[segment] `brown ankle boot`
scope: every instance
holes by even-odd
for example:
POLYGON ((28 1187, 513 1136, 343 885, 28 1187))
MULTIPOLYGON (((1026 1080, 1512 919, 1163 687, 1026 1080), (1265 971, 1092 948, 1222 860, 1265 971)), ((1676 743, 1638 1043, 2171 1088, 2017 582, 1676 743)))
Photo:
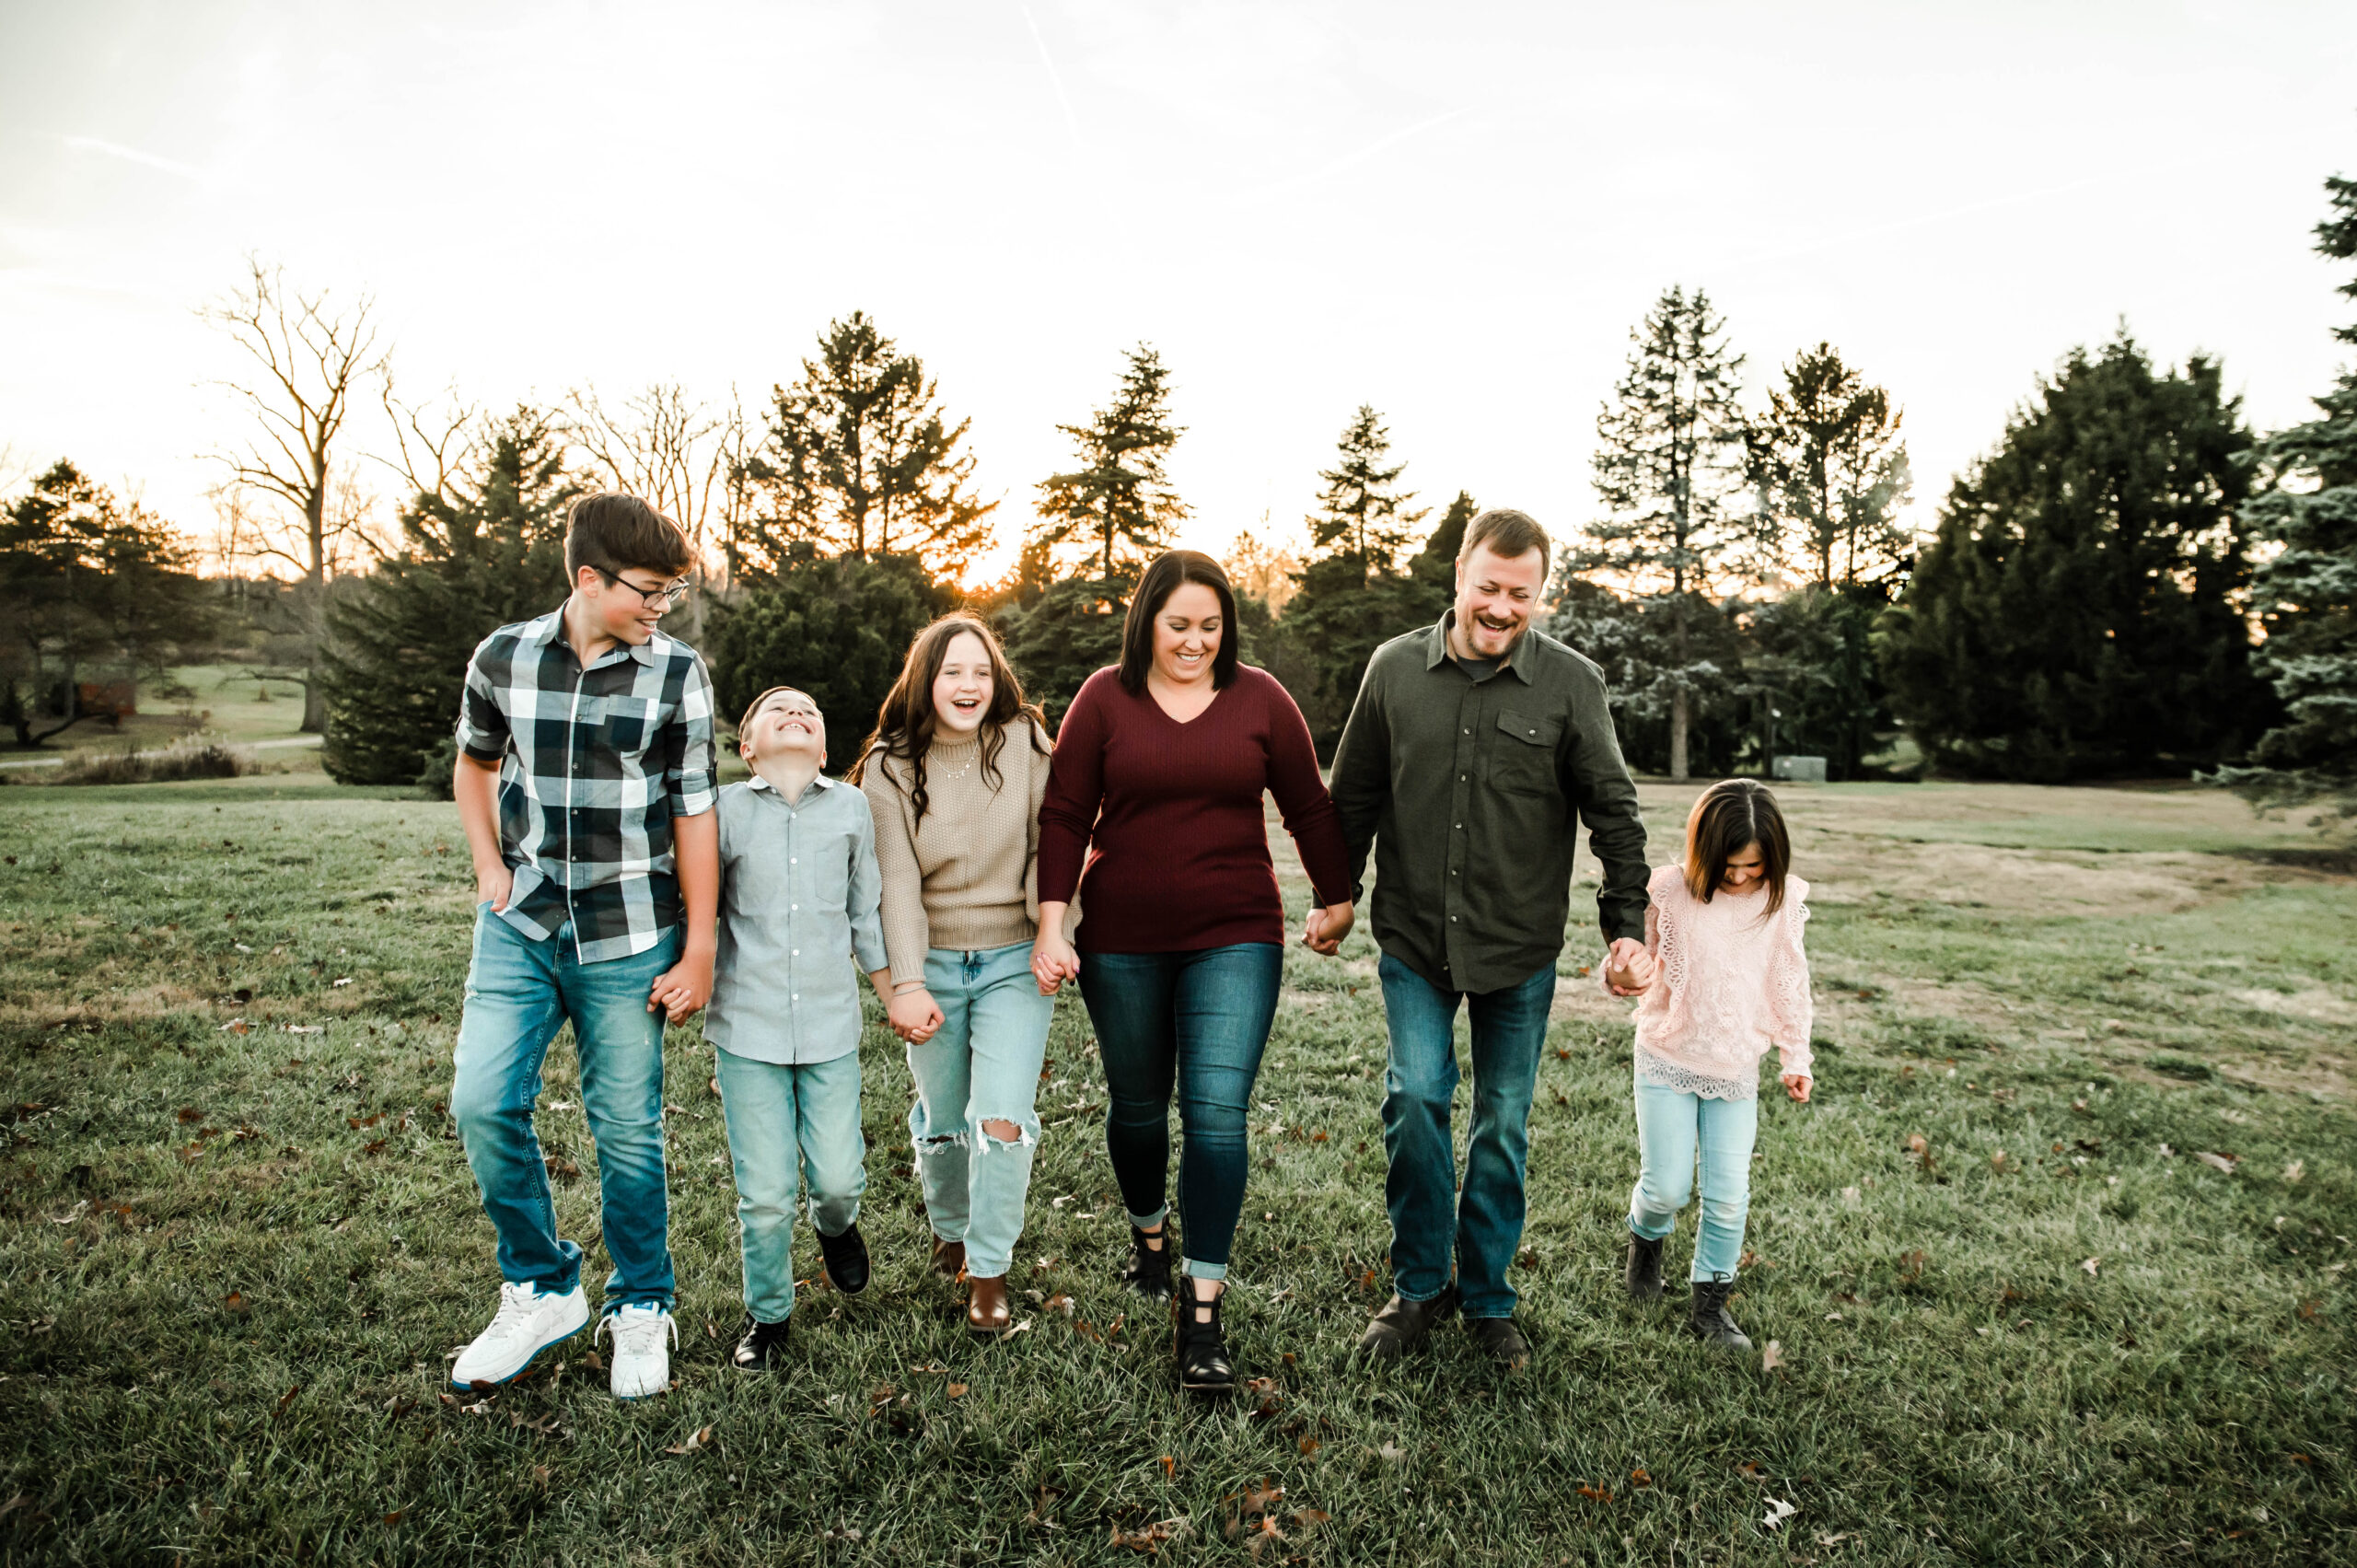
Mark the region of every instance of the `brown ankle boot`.
POLYGON ((933 1238, 930 1268, 933 1272, 944 1278, 954 1280, 961 1275, 965 1267, 966 1249, 963 1241, 946 1241, 936 1237, 933 1238))
POLYGON ((969 1274, 970 1297, 967 1308, 967 1324, 970 1331, 980 1336, 995 1337, 1004 1332, 1010 1325, 1011 1315, 1007 1299, 1004 1276, 981 1277, 969 1274))

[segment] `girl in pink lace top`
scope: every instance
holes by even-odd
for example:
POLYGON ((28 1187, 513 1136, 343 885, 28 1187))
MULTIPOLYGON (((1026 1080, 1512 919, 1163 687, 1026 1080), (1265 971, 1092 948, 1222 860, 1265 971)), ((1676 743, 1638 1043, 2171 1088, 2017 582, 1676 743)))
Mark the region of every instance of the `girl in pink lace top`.
POLYGON ((1754 781, 1731 779, 1708 789, 1689 814, 1682 863, 1657 867, 1650 879, 1646 947, 1655 963, 1635 1011, 1634 1086, 1642 1168, 1631 1199, 1627 1289, 1639 1301, 1659 1299, 1663 1243, 1701 1176, 1701 1213, 1693 1260, 1690 1332, 1728 1348, 1750 1348, 1726 1311, 1747 1220, 1749 1164, 1757 1132, 1759 1063, 1772 1045, 1779 1052, 1781 1079, 1791 1099, 1805 1103, 1812 1090, 1810 981, 1803 940, 1808 886, 1790 872, 1790 837, 1772 794, 1754 781))

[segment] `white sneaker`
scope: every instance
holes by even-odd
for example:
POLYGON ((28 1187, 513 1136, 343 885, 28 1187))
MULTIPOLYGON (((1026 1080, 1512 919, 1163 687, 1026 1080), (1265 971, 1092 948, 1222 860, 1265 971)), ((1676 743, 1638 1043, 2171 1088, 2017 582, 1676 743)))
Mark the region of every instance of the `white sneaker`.
POLYGON ((611 1337, 610 1388, 615 1399, 634 1400, 668 1390, 668 1348, 677 1342, 678 1331, 671 1315, 660 1306, 636 1304, 624 1307, 600 1319, 596 1334, 611 1337))
POLYGON ((588 1312, 580 1285, 564 1294, 543 1293, 531 1283, 505 1283, 501 1288, 500 1303, 492 1323, 465 1348, 449 1372, 452 1388, 465 1391, 477 1382, 504 1383, 525 1370, 540 1353, 576 1333, 588 1322, 588 1312))

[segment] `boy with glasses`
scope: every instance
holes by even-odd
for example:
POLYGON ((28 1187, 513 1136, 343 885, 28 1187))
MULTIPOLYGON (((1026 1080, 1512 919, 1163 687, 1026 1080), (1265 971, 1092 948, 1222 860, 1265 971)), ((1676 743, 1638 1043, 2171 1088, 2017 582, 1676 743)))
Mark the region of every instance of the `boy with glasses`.
POLYGON ((612 1336, 611 1392, 629 1400, 668 1388, 673 1296, 662 1121, 662 1033, 703 1007, 712 989, 718 882, 712 688, 701 656, 656 627, 682 592, 692 555, 679 526, 632 496, 604 493, 574 503, 565 543, 571 595, 549 615, 493 631, 470 657, 462 697, 454 793, 477 875, 477 914, 450 1105, 497 1241, 503 1284, 494 1320, 460 1353, 450 1376, 457 1388, 505 1382, 587 1323, 578 1244, 559 1238, 543 1156, 531 1122, 546 1051, 563 1023, 575 1027, 583 1109, 598 1151, 603 1239, 612 1260, 598 1332, 612 1336))

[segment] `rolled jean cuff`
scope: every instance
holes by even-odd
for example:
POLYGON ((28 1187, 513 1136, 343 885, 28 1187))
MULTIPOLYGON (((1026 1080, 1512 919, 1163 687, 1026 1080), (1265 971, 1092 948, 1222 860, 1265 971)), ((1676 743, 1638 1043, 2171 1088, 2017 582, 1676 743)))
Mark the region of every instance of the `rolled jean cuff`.
POLYGON ((1675 1215, 1668 1216, 1662 1222, 1658 1233, 1649 1235, 1632 1213, 1624 1220, 1630 1232, 1640 1238, 1649 1241, 1664 1240, 1670 1233, 1675 1224, 1675 1215))
POLYGON ((1181 1256, 1178 1272, 1185 1276, 1208 1283, 1225 1282, 1228 1272, 1228 1265, 1225 1263, 1208 1263, 1199 1261, 1181 1256))
POLYGON ((1151 1231, 1164 1225, 1169 1212, 1169 1205, 1166 1202, 1150 1215, 1143 1216, 1128 1213, 1127 1217, 1132 1228, 1144 1231, 1151 1231))

